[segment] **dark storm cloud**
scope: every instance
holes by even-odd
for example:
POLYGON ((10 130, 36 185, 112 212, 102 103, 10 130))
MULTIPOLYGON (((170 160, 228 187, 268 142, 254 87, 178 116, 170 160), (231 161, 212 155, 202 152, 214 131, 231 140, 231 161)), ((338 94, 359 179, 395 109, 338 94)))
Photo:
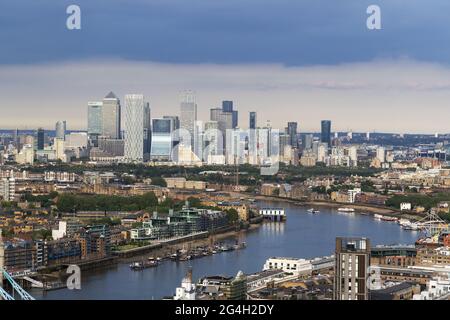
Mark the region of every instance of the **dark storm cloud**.
POLYGON ((450 1, 446 0, 293 0, 81 0, 2 0, 0 7, 0 64, 29 64, 102 57, 171 63, 281 63, 287 65, 336 64, 390 58, 406 57, 418 60, 445 63, 450 62, 450 34, 447 24, 450 13, 450 1), (366 29, 366 9, 371 3, 381 6, 383 31, 370 31, 366 29), (82 30, 70 31, 66 29, 66 7, 71 4, 78 4, 82 10, 82 30))

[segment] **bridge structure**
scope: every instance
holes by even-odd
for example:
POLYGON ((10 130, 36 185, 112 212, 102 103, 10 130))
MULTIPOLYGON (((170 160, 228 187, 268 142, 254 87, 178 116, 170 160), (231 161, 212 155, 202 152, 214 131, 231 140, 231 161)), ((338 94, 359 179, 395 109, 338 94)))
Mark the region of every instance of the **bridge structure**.
POLYGON ((432 210, 430 210, 426 215, 425 217, 418 221, 417 222, 417 223, 425 233, 425 235, 429 237, 433 237, 437 236, 443 231, 448 231, 449 229, 449 224, 441 218, 440 218, 438 214, 432 210))
POLYGON ((14 279, 4 268, 4 256, 5 258, 4 250, 4 246, 1 229, 0 230, 0 298, 4 300, 15 300, 15 293, 17 293, 22 300, 36 300, 32 296, 21 287, 14 279), (8 293, 3 287, 4 279, 11 285, 12 289, 12 293, 8 293))

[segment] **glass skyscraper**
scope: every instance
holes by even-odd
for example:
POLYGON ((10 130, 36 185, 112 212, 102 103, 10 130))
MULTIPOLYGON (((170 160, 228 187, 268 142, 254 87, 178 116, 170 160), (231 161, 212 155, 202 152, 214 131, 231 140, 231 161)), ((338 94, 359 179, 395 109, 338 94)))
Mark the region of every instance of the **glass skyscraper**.
POLYGON ((233 110, 233 101, 223 101, 222 104, 222 111, 225 113, 231 113, 232 121, 232 127, 233 129, 237 127, 238 125, 238 112, 237 110, 233 110))
POLYGON ((191 150, 194 150, 196 129, 195 129, 197 118, 197 105, 195 102, 195 96, 193 92, 187 91, 184 96, 180 106, 180 129, 184 129, 188 131, 190 135, 191 139, 190 140, 190 144, 191 150))
POLYGON ((172 133, 174 129, 175 124, 173 118, 153 118, 152 121, 152 132, 151 155, 151 159, 161 161, 167 161, 171 160, 173 147, 174 147, 172 139, 172 133))
POLYGON ((287 130, 289 135, 289 145, 290 145, 294 148, 298 148, 298 143, 297 130, 297 126, 298 126, 297 122, 288 122, 288 126, 287 130))
POLYGON ((121 110, 120 101, 112 91, 103 99, 102 108, 102 129, 101 135, 106 138, 113 139, 120 139, 121 131, 121 110))
POLYGON ((38 128, 37 133, 37 146, 36 144, 37 150, 44 150, 45 138, 45 132, 43 128, 38 128))
POLYGON ((257 123, 257 113, 255 112, 250 112, 249 115, 249 129, 256 129, 257 123))
POLYGON ((93 142, 94 140, 94 145, 95 145, 98 138, 102 133, 102 107, 103 103, 101 101, 99 102, 88 102, 88 133, 89 137, 93 142))
POLYGON ((322 120, 321 123, 321 142, 323 143, 327 143, 329 149, 331 146, 331 121, 327 120, 322 120))

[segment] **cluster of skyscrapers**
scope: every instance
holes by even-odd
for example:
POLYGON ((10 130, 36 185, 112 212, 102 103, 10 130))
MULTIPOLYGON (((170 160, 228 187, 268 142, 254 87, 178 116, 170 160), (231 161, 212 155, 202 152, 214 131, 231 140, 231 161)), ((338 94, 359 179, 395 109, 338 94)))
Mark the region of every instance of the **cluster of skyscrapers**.
MULTIPOLYGON (((257 121, 257 113, 253 111, 249 113, 248 129, 239 128, 238 112, 231 100, 223 101, 221 107, 211 108, 209 121, 199 121, 195 94, 191 91, 185 91, 182 96, 179 115, 156 118, 151 117, 150 105, 141 94, 129 94, 125 96, 123 108, 119 99, 111 92, 101 101, 88 102, 88 134, 91 145, 90 157, 94 160, 103 160, 108 161, 114 158, 130 162, 161 161, 170 161, 185 164, 201 163, 216 164, 234 164, 239 163, 262 164, 280 160, 280 156, 287 162, 298 163, 299 150, 313 150, 313 134, 299 135, 298 122, 289 122, 284 131, 274 130, 269 124, 259 128, 257 121), (125 127, 121 130, 121 121, 125 127)), ((331 121, 325 120, 322 124, 320 142, 327 150, 331 145, 331 121)), ((59 123, 57 127, 66 125, 59 123)))

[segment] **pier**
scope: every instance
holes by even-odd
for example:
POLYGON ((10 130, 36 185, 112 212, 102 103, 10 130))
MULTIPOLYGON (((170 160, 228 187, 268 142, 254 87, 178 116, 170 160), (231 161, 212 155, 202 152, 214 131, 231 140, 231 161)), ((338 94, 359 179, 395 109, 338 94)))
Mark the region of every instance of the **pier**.
POLYGON ((285 211, 283 208, 263 208, 259 210, 259 214, 265 219, 275 222, 281 222, 286 220, 286 216, 285 211))

